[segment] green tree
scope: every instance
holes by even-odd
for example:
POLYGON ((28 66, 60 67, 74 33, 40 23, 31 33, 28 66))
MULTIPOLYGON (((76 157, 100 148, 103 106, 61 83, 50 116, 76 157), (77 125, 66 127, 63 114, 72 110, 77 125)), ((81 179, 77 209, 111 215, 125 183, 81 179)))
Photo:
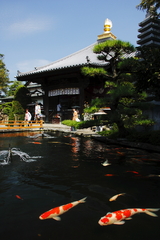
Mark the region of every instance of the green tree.
POLYGON ((137 7, 137 9, 141 10, 145 10, 150 13, 150 14, 154 16, 158 16, 159 14, 158 15, 158 11, 160 8, 160 1, 158 0, 141 0, 140 4, 139 4, 135 7, 137 7))
POLYGON ((25 112, 23 108, 19 102, 17 101, 11 101, 13 102, 9 102, 1 104, 0 105, 0 110, 3 114, 8 115, 9 119, 10 120, 14 120, 15 118, 15 114, 19 116, 19 120, 24 120, 24 116, 25 112))
POLYGON ((23 82, 17 81, 16 80, 12 82, 13 83, 9 85, 8 88, 6 95, 9 96, 14 96, 14 94, 17 88, 25 86, 21 83, 23 82))
POLYGON ((27 107, 27 104, 31 103, 31 98, 29 90, 24 86, 19 86, 16 90, 14 95, 14 99, 19 102, 24 109, 28 108, 27 107))
POLYGON ((20 120, 24 120, 24 118, 25 112, 23 107, 19 101, 12 101, 12 106, 11 110, 9 114, 9 119, 11 120, 15 119, 15 114, 18 115, 20 120))
POLYGON ((127 132, 127 128, 138 124, 138 121, 143 119, 142 113, 142 109, 144 106, 143 102, 146 96, 146 93, 138 93, 135 88, 134 84, 134 80, 133 76, 135 63, 137 60, 133 57, 129 57, 135 50, 134 46, 128 42, 124 42, 120 40, 108 40, 108 41, 95 45, 93 52, 97 54, 98 60, 106 62, 106 68, 94 68, 86 67, 82 68, 82 73, 86 75, 93 76, 100 76, 106 79, 105 86, 106 92, 106 96, 102 99, 95 99, 91 104, 90 108, 85 109, 85 111, 91 111, 92 108, 94 110, 101 107, 110 107, 111 110, 106 116, 108 123, 112 124, 116 123, 119 131, 119 136, 126 136, 127 132))
POLYGON ((3 59, 4 55, 2 54, 0 54, 0 96, 3 92, 5 94, 7 91, 8 86, 9 82, 8 70, 7 70, 3 61, 3 59))

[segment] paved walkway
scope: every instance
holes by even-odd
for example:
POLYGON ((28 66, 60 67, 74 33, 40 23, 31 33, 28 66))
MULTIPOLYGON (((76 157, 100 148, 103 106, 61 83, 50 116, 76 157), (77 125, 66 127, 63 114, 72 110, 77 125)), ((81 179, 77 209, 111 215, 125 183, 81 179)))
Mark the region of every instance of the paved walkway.
MULTIPOLYGON (((130 147, 137 148, 141 149, 155 152, 160 153, 160 146, 155 146, 150 144, 144 143, 129 142, 126 140, 119 139, 115 140, 108 139, 107 137, 103 137, 96 132, 92 131, 91 128, 79 129, 78 129, 75 131, 71 131, 71 127, 61 124, 62 123, 58 124, 44 123, 43 125, 43 129, 41 130, 58 131, 65 132, 83 136, 86 137, 91 137, 95 139, 96 140, 103 142, 107 144, 113 144, 120 145, 124 147, 130 147)), ((35 131, 40 130, 36 128, 37 129, 18 129, 12 130, 14 129, 6 130, 0 130, 0 133, 15 131, 15 132, 22 131, 35 131)))
MULTIPOLYGON (((75 131, 71 131, 71 127, 61 124, 62 123, 58 124, 44 123, 43 126, 43 130, 56 131, 68 132, 77 134, 78 135, 82 135, 90 137, 90 136, 95 135, 99 135, 90 129, 92 128, 78 129, 75 131)), ((0 133, 8 132, 12 132, 29 131, 37 131, 40 129, 38 128, 26 129, 22 128, 24 129, 18 128, 20 129, 6 129, 4 130, 0 129, 0 133)))
POLYGON ((106 137, 104 137, 95 132, 92 131, 91 128, 79 129, 78 129, 74 132, 75 131, 71 131, 71 127, 65 126, 67 125, 59 124, 44 124, 44 128, 45 130, 49 130, 49 129, 54 131, 59 130, 59 131, 75 133, 77 135, 85 136, 86 137, 90 137, 94 138, 94 139, 102 142, 107 144, 120 145, 124 147, 131 147, 146 150, 154 152, 160 153, 160 146, 155 146, 150 144, 137 142, 130 142, 124 139, 119 139, 115 140, 109 139, 106 137))
POLYGON ((44 131, 45 130, 51 130, 56 131, 69 132, 74 133, 78 135, 83 135, 87 136, 98 135, 97 133, 91 130, 91 128, 78 129, 75 131, 71 131, 71 127, 64 125, 60 123, 61 124, 54 124, 47 123, 43 124, 44 131))

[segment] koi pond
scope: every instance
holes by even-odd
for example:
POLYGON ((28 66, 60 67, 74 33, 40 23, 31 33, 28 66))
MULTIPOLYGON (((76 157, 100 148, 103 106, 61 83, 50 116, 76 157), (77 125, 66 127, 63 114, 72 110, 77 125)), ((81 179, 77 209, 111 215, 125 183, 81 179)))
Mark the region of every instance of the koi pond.
POLYGON ((43 135, 39 132, 27 132, 23 133, 0 133, 0 214, 1 218, 0 227, 0 235, 3 240, 67 240, 96 240, 100 239, 115 240, 119 239, 130 240, 135 240, 150 239, 159 240, 160 232, 160 210, 155 212, 157 217, 150 216, 144 212, 127 219, 123 225, 114 225, 102 226, 98 223, 101 217, 105 216, 108 212, 112 212, 124 209, 150 208, 155 209, 160 208, 160 154, 133 148, 126 148, 115 145, 108 145, 90 138, 80 137, 65 133, 48 133, 43 135), (83 199, 87 197, 84 203, 79 204, 68 211, 61 215, 61 221, 50 219, 41 220, 39 216, 49 210, 62 205, 83 199), (110 201, 111 197, 122 193, 114 201, 110 201))

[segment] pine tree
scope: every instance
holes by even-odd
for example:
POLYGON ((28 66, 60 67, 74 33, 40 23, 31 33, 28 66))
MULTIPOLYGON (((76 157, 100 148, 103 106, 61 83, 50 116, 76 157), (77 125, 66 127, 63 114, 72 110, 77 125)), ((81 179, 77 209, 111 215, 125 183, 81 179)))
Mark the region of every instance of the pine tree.
POLYGON ((139 3, 136 7, 138 8, 136 9, 142 10, 146 10, 150 15, 155 16, 159 16, 158 11, 160 8, 160 1, 158 0, 141 0, 140 5, 139 3))
POLYGON ((120 40, 108 40, 108 41, 95 45, 93 52, 98 55, 99 60, 107 63, 105 68, 94 68, 86 67, 82 68, 82 74, 90 76, 100 76, 106 79, 104 87, 106 91, 106 96, 102 99, 95 99, 91 104, 90 108, 87 108, 86 111, 93 109, 108 107, 112 108, 106 116, 108 123, 113 125, 114 123, 117 125, 119 132, 119 136, 122 137, 127 136, 128 128, 138 124, 138 120, 143 120, 142 109, 144 105, 143 101, 145 100, 146 94, 137 92, 134 85, 134 67, 136 63, 137 59, 134 57, 132 57, 133 53, 135 50, 134 46, 128 42, 124 42, 120 40))

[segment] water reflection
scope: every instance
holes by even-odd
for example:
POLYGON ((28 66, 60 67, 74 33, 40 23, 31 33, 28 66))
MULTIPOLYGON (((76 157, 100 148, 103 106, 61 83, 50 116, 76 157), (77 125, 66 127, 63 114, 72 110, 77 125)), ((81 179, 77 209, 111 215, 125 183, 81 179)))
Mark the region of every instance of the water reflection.
POLYGON ((40 133, 32 135, 26 136, 29 138, 34 138, 32 139, 41 138, 55 138, 55 137, 50 135, 43 132, 41 133, 40 133))
MULTIPOLYGON (((160 221, 160 213, 157 211, 159 218, 153 218, 144 214, 135 216, 131 221, 126 221, 125 225, 119 226, 114 225, 102 227, 98 225, 99 219, 107 213, 128 208, 159 208, 160 190, 160 154, 139 150, 132 148, 125 148, 114 145, 107 145, 93 140, 89 138, 83 138, 61 133, 47 134, 52 135, 55 140, 48 138, 37 137, 36 139, 28 137, 32 133, 27 132, 21 133, 0 134, 0 151, 5 151, 9 145, 14 149, 18 149, 22 152, 32 156, 42 156, 33 162, 20 161, 15 159, 11 164, 4 166, 0 166, 0 211, 1 217, 0 234, 2 239, 13 239, 17 240, 22 239, 45 239, 43 240, 54 239, 58 240, 65 239, 75 240, 89 239, 96 240, 102 238, 115 240, 120 238, 120 234, 126 240, 159 239, 160 231, 159 227, 160 221), (82 204, 64 214, 61 223, 53 220, 40 221, 38 217, 47 210, 83 198, 87 196, 86 203, 82 204), (115 202, 108 199, 120 193, 126 194, 117 198, 115 202), (108 159, 109 166, 101 165, 108 159), (39 141, 41 144, 34 143, 39 141)), ((41 132, 33 132, 33 137, 41 132)))
POLYGON ((80 144, 80 138, 76 137, 71 137, 71 148, 72 146, 71 150, 72 154, 72 159, 74 162, 72 165, 73 168, 78 168, 80 165, 79 158, 80 144))

